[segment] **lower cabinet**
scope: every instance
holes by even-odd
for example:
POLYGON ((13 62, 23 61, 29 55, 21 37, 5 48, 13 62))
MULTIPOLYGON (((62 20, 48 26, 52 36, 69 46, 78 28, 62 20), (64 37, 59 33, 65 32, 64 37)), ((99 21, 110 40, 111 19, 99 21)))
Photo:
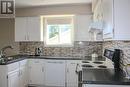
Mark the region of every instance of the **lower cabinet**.
POLYGON ((7 77, 9 77, 7 79, 8 87, 27 87, 28 83, 27 78, 27 60, 22 60, 22 61, 14 63, 7 65, 8 69, 7 67, 8 71, 7 73, 8 73, 7 77))
POLYGON ((46 60, 45 65, 45 85, 48 86, 64 87, 65 87, 65 60, 46 60))
POLYGON ((63 60, 45 59, 27 59, 29 60, 24 60, 17 62, 11 64, 5 65, 0 66, 0 87, 27 87, 28 85, 31 86, 41 87, 45 86, 56 87, 78 87, 78 67, 79 61, 75 60, 63 60))
POLYGON ((78 68, 80 64, 80 60, 62 60, 46 59, 29 59, 28 62, 28 66, 29 74, 28 72, 29 78, 29 85, 32 86, 41 86, 45 85, 43 86, 56 87, 78 87, 78 68))
POLYGON ((20 70, 20 76, 19 74, 20 78, 20 87, 26 87, 28 85, 27 74, 27 68, 25 67, 21 67, 20 70))
POLYGON ((42 59, 29 59, 28 62, 29 75, 28 73, 29 77, 29 85, 37 85, 35 86, 40 85, 44 85, 44 60, 42 59))
POLYGON ((78 72, 80 68, 80 62, 82 61, 78 60, 69 60, 68 62, 67 60, 66 74, 67 77, 66 78, 67 82, 66 80, 67 84, 66 82, 67 86, 68 87, 78 87, 78 72))
POLYGON ((8 87, 19 87, 19 70, 18 70, 14 72, 13 72, 8 75, 8 87))

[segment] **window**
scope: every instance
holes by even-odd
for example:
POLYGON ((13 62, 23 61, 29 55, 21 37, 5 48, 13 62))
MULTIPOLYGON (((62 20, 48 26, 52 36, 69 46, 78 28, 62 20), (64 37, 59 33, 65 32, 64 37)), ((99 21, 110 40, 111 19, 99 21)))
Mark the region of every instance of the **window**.
POLYGON ((66 46, 70 46, 73 45, 73 16, 53 16, 49 17, 44 17, 45 23, 44 21, 45 25, 45 28, 44 26, 45 30, 45 34, 44 32, 45 36, 45 38, 44 42, 45 40, 45 45, 48 46, 62 46, 60 45, 64 46, 62 45, 66 46))

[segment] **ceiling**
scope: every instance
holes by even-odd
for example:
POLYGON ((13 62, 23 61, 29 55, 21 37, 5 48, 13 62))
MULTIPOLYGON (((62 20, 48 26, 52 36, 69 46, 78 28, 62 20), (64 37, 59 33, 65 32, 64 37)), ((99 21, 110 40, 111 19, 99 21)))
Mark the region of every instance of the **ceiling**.
POLYGON ((64 4, 62 5, 67 4, 86 4, 91 3, 92 0, 15 0, 16 9, 17 8, 23 8, 30 7, 41 6, 54 5, 61 5, 64 4))

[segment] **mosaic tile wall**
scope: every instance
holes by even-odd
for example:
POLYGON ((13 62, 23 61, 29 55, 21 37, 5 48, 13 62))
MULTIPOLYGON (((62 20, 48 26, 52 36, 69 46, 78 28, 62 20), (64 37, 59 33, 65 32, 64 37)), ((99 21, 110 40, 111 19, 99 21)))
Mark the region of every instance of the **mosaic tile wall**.
POLYGON ((106 41, 108 42, 104 42, 103 47, 103 49, 107 48, 108 49, 113 49, 111 50, 116 49, 121 49, 122 51, 122 53, 121 64, 126 65, 126 64, 130 64, 130 41, 106 41))
POLYGON ((20 52, 21 54, 34 55, 35 53, 35 48, 38 47, 42 47, 43 49, 43 55, 48 56, 63 56, 68 57, 66 56, 75 57, 80 57, 89 56, 93 53, 95 52, 96 53, 100 56, 102 55, 102 47, 103 43, 101 42, 86 42, 88 41, 80 42, 76 41, 75 43, 74 41, 74 46, 72 47, 45 47, 43 42, 22 42, 18 45, 20 45, 20 52))

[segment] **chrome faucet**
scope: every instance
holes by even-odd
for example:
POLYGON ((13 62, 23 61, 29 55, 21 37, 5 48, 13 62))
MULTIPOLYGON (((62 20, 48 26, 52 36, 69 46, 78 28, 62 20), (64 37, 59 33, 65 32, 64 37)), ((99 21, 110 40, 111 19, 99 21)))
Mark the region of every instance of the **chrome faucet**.
POLYGON ((5 57, 5 53, 4 53, 6 49, 9 49, 7 48, 13 49, 13 47, 11 46, 7 46, 3 47, 0 51, 0 55, 1 57, 5 57))

